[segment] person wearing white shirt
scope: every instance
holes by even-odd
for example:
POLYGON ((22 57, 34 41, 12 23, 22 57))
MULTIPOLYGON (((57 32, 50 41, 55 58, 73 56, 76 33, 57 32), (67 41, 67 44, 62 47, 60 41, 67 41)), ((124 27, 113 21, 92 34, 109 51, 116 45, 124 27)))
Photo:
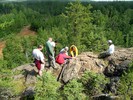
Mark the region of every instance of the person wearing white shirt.
POLYGON ((107 51, 103 53, 102 52, 99 56, 99 58, 105 58, 112 55, 114 53, 115 49, 115 47, 112 41, 113 40, 108 40, 109 47, 107 51))
POLYGON ((41 76, 42 76, 42 72, 44 69, 45 62, 44 59, 45 59, 43 53, 40 51, 44 48, 42 47, 44 46, 40 45, 37 47, 39 48, 33 49, 32 54, 34 58, 34 62, 38 70, 38 74, 41 76))
POLYGON ((115 48, 114 47, 114 43, 113 45, 111 40, 108 40, 109 48, 107 51, 107 53, 111 55, 112 54, 114 53, 115 48))

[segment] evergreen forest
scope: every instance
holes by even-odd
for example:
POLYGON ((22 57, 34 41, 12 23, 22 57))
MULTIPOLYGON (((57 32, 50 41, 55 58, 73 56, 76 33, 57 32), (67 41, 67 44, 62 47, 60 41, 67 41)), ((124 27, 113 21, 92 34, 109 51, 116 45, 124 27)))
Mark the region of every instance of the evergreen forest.
MULTIPOLYGON (((58 40, 57 51, 58 53, 63 47, 67 46, 76 45, 79 51, 79 54, 86 51, 98 53, 103 51, 108 48, 107 40, 112 40, 114 44, 118 47, 128 48, 133 47, 133 2, 118 2, 120 1, 112 2, 83 2, 77 1, 73 2, 51 1, 35 1, 31 2, 26 1, 24 2, 8 2, 0 3, 0 42, 4 42, 5 46, 2 52, 3 56, 0 59, 0 91, 4 88, 8 88, 12 90, 14 96, 18 95, 22 92, 23 88, 18 86, 22 84, 21 82, 12 82, 11 76, 17 73, 13 73, 12 69, 24 64, 33 62, 32 51, 37 45, 42 44, 45 48, 45 44, 49 37, 53 37, 53 40, 58 40), (27 27, 35 33, 32 35, 23 36, 20 33, 21 30, 27 27)), ((56 81, 56 78, 50 73, 45 73, 42 78, 38 77, 37 81, 34 98, 36 100, 91 100, 90 97, 94 96, 95 93, 99 93, 103 92, 102 89, 101 84, 104 85, 109 81, 103 74, 99 75, 92 72, 85 72, 80 79, 75 79, 64 85, 63 90, 61 87, 61 83, 56 81)), ((123 96, 121 100, 129 100, 133 99, 133 89, 128 91, 127 87, 131 82, 131 87, 133 87, 133 66, 131 63, 129 72, 125 72, 121 79, 120 83, 119 92, 118 94, 123 96)), ((28 97, 23 100, 33 100, 33 97, 28 97)), ((45 56, 46 51, 44 47, 43 51, 45 56)))

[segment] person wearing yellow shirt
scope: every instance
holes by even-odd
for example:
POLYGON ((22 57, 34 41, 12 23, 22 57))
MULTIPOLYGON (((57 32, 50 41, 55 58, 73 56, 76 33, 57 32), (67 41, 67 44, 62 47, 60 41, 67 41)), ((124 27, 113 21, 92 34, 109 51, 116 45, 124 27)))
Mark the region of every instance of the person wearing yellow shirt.
POLYGON ((72 57, 76 57, 78 54, 78 50, 76 46, 74 45, 73 44, 70 48, 70 53, 72 57))

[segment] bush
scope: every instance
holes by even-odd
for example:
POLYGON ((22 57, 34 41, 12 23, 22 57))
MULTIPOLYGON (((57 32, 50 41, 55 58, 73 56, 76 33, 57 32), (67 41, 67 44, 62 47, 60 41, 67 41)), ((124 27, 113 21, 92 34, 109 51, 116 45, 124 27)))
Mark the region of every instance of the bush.
POLYGON ((83 93, 82 91, 84 90, 82 83, 79 82, 75 79, 71 81, 66 85, 65 84, 63 91, 62 89, 62 94, 63 100, 84 100, 86 97, 83 93))
POLYGON ((14 68, 18 66, 26 63, 31 61, 32 57, 32 49, 34 48, 32 48, 34 44, 34 41, 35 39, 31 37, 20 37, 13 35, 11 35, 7 41, 6 44, 6 46, 3 51, 3 57, 6 62, 7 60, 7 67, 10 68, 14 68))
POLYGON ((23 83, 24 80, 23 79, 21 80, 13 80, 12 76, 13 78, 14 74, 12 71, 13 70, 7 69, 1 69, 0 82, 0 89, 10 91, 10 92, 12 96, 19 95, 21 94, 19 93, 22 93, 24 91, 25 87, 23 83))
POLYGON ((55 80, 57 79, 53 76, 52 75, 52 74, 48 72, 44 72, 43 76, 42 77, 38 77, 38 81, 35 91, 36 92, 35 96, 35 100, 58 100, 59 98, 59 93, 56 91, 59 89, 60 85, 60 83, 55 80))
POLYGON ((86 71, 82 77, 80 81, 81 81, 83 85, 85 90, 84 91, 86 95, 93 96, 97 94, 103 93, 102 92, 104 89, 105 85, 108 81, 103 74, 99 74, 92 72, 90 72, 86 71))
POLYGON ((133 96, 133 63, 132 63, 128 71, 124 73, 122 77, 120 79, 118 87, 118 94, 122 96, 123 99, 124 97, 124 100, 128 100, 132 98, 133 96))

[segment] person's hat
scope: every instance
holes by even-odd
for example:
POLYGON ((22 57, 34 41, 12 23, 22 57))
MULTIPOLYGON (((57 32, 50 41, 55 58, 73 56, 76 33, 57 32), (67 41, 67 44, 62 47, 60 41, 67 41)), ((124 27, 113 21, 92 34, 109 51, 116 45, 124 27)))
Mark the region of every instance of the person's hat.
POLYGON ((108 43, 112 43, 112 40, 108 40, 108 43))
POLYGON ((66 45, 65 50, 68 51, 68 47, 66 45))

